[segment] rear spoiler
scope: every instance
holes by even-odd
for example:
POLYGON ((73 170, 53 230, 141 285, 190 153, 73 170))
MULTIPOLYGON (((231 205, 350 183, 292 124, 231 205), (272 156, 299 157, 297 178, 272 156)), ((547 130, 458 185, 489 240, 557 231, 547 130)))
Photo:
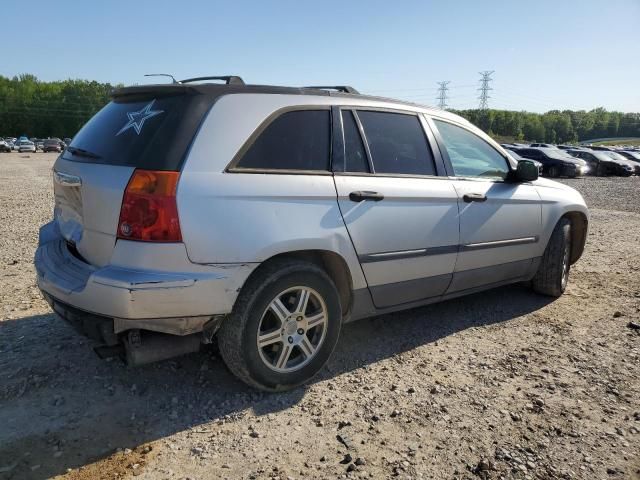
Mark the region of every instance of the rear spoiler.
POLYGON ((110 96, 115 99, 131 96, 141 95, 166 96, 184 94, 190 94, 197 93, 197 91, 193 86, 180 84, 159 84, 155 85, 150 85, 130 86, 117 88, 111 91, 110 96))

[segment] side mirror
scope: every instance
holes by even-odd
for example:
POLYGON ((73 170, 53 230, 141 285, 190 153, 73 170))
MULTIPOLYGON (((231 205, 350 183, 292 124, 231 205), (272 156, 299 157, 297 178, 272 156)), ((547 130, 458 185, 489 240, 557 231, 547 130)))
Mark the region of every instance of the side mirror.
POLYGON ((538 180, 539 174, 538 168, 535 163, 529 160, 520 160, 515 171, 512 171, 512 177, 513 181, 520 182, 526 182, 538 180))

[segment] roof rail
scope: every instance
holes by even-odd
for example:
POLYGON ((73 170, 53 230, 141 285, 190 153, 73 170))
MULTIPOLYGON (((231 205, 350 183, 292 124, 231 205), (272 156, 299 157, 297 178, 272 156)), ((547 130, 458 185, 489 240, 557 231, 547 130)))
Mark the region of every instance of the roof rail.
POLYGON ((354 88, 350 86, 306 86, 301 88, 315 89, 332 90, 347 93, 353 94, 357 94, 361 93, 354 88))
POLYGON ((181 83, 188 83, 206 80, 224 80, 227 85, 245 85, 245 83, 241 77, 232 75, 230 76, 207 76, 190 78, 178 81, 181 83))

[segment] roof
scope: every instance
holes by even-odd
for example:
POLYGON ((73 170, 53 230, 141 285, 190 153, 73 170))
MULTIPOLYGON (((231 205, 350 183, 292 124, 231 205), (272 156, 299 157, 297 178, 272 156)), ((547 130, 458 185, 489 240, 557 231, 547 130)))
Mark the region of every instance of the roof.
POLYGON ((113 90, 111 94, 113 98, 118 98, 136 95, 153 93, 157 95, 186 94, 198 94, 215 97, 231 94, 270 94, 326 96, 385 102, 404 105, 439 112, 444 116, 448 116, 445 111, 411 102, 384 97, 328 90, 335 87, 294 87, 263 85, 230 84, 210 83, 186 84, 176 83, 170 84, 152 84, 123 87, 113 90))

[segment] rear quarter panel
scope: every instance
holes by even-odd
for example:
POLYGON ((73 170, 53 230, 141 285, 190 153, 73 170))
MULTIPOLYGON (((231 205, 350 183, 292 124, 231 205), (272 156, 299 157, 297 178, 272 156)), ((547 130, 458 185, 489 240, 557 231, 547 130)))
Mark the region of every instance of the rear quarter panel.
POLYGON ((182 172, 177 192, 177 201, 182 234, 190 261, 203 264, 242 263, 262 262, 277 254, 302 250, 324 250, 336 253, 344 259, 350 271, 354 289, 367 287, 363 274, 338 206, 333 175, 261 173, 225 173, 225 168, 256 128, 276 110, 293 105, 307 104, 320 106, 330 104, 332 99, 328 97, 316 97, 307 102, 300 96, 243 94, 225 96, 218 100, 205 120, 194 142, 182 172))

